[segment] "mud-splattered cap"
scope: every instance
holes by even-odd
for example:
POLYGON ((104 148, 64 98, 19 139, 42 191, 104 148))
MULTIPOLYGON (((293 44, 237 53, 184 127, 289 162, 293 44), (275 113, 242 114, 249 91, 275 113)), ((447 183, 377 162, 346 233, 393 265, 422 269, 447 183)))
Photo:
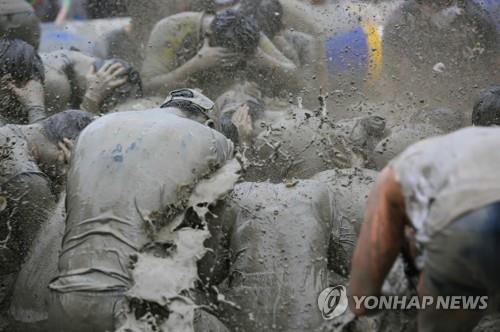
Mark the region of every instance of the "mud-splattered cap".
POLYGON ((200 109, 201 112, 208 116, 210 112, 214 109, 215 103, 210 99, 197 90, 191 89, 185 89, 173 90, 162 105, 161 108, 169 107, 167 106, 178 103, 189 103, 196 106, 200 109))

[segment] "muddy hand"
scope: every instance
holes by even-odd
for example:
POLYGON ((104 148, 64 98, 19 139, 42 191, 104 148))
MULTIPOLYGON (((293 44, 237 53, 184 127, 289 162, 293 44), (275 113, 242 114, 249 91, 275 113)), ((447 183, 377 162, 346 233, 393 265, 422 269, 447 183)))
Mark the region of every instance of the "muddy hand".
POLYGON ((198 58, 200 62, 201 67, 206 69, 211 68, 218 65, 227 66, 231 66, 235 64, 240 59, 237 53, 233 52, 226 48, 220 47, 214 47, 210 46, 208 38, 205 38, 203 46, 198 53, 198 58))
POLYGON ((74 148, 74 143, 71 139, 64 138, 63 141, 58 142, 58 146, 60 151, 57 160, 56 172, 57 174, 55 175, 65 176, 67 173, 69 169, 69 165, 73 148, 74 148))
POLYGON ((43 107, 44 103, 44 92, 42 83, 38 81, 34 80, 29 80, 25 85, 21 87, 17 87, 13 82, 13 81, 8 74, 3 80, 3 82, 12 93, 17 97, 19 101, 23 106, 28 107, 38 106, 43 107))
POLYGON ((250 111, 248 104, 244 104, 232 115, 232 121, 236 128, 237 128, 241 143, 251 144, 251 139, 253 132, 253 122, 249 111, 250 111))
POLYGON ((126 71, 122 64, 118 63, 112 63, 110 62, 97 71, 93 65, 85 78, 87 78, 87 91, 86 95, 96 102, 100 103, 117 87, 121 86, 127 82, 127 77, 124 75, 126 71))

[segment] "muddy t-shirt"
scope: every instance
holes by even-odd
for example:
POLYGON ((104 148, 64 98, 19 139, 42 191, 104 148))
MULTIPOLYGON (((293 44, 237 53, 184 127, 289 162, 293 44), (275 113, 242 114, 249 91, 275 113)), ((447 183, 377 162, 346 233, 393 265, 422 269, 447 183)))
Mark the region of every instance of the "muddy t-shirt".
POLYGON ((150 242, 155 231, 170 223, 179 213, 183 212, 192 186, 201 178, 208 175, 232 157, 232 144, 221 134, 196 122, 166 112, 162 108, 136 112, 122 112, 107 115, 92 123, 82 132, 76 145, 67 183, 67 210, 66 229, 59 261, 59 277, 49 287, 62 292, 91 290, 96 291, 121 290, 128 288, 132 283, 129 267, 131 256, 150 242))
POLYGON ((0 0, 0 15, 4 15, 11 14, 26 12, 33 12, 33 9, 26 0, 0 0))
POLYGON ((422 141, 410 147, 390 163, 390 167, 394 170, 397 182, 401 185, 404 196, 407 215, 417 231, 417 239, 424 243, 462 214, 500 200, 500 175, 499 171, 500 159, 499 147, 500 143, 500 128, 483 128, 475 127, 460 130, 448 135, 440 136, 422 141))

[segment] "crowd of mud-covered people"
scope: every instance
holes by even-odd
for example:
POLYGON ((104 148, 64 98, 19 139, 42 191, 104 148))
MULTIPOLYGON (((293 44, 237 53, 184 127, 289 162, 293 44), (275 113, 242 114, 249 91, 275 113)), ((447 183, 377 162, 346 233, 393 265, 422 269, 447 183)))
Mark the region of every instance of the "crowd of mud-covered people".
POLYGON ((41 30, 36 12, 26 0, 0 0, 0 331, 98 332, 181 331, 500 331, 500 285, 500 59, 498 2, 494 1, 430 1, 422 0, 365 2, 273 0, 212 1, 208 0, 130 0, 121 3, 131 22, 101 36, 93 54, 73 48, 39 53, 41 30), (351 295, 488 296, 487 310, 413 310, 376 312, 350 301, 346 314, 329 321, 317 298, 324 289, 343 284, 351 295))

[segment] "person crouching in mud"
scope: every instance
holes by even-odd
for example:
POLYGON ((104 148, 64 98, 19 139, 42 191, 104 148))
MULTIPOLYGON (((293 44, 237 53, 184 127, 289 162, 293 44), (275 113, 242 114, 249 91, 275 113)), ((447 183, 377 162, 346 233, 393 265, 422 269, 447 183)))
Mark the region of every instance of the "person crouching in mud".
POLYGON ((231 159, 233 154, 233 144, 221 134, 210 128, 215 126, 210 114, 215 103, 194 90, 184 89, 173 92, 161 108, 134 112, 121 112, 106 115, 97 120, 82 133, 75 147, 73 162, 68 174, 66 228, 59 260, 58 275, 50 284, 52 296, 49 312, 49 330, 55 332, 114 331, 123 321, 122 305, 125 300, 125 294, 134 284, 130 265, 132 256, 136 255, 152 243, 151 231, 170 224, 175 217, 185 209, 186 199, 182 188, 195 184, 231 159))
POLYGON ((61 50, 47 53, 41 55, 45 70, 45 92, 46 108, 49 115, 68 109, 81 109, 96 114, 108 112, 116 105, 130 98, 142 98, 142 84, 139 73, 128 63, 119 59, 113 59, 103 60, 74 50, 61 50))
MULTIPOLYGON (((355 251, 352 264, 350 292, 352 296, 380 296, 383 283, 397 256, 403 250, 415 277, 419 277, 417 289, 419 296, 434 296, 434 304, 419 312, 418 321, 419 331, 471 331, 486 312, 480 308, 473 310, 438 310, 436 303, 437 296, 489 296, 488 309, 498 310, 496 298, 500 293, 500 266, 497 261, 500 254, 500 194, 498 166, 500 162, 500 128, 466 128, 450 134, 425 140, 412 146, 397 157, 382 171, 368 199, 364 221, 355 251)), ((363 315, 371 312, 362 304, 357 306, 353 300, 350 307, 356 315, 363 315)))
POLYGON ((157 23, 150 36, 146 50, 141 74, 143 78, 146 94, 157 95, 163 91, 191 85, 200 88, 208 96, 215 98, 225 91, 239 79, 248 77, 261 85, 265 84, 275 86, 287 85, 289 89, 298 88, 295 64, 280 52, 270 40, 260 31, 254 21, 236 9, 228 9, 214 15, 209 15, 199 12, 190 12, 182 13, 165 18, 157 23))
POLYGON ((50 217, 57 202, 57 195, 64 182, 73 143, 82 129, 92 121, 92 116, 84 111, 70 110, 58 114, 36 123, 28 125, 6 125, 0 128, 0 149, 2 157, 0 161, 0 243, 0 280, 3 290, 0 294, 0 316, 4 318, 9 316, 3 313, 9 306, 13 284, 29 250, 41 227, 50 217))

